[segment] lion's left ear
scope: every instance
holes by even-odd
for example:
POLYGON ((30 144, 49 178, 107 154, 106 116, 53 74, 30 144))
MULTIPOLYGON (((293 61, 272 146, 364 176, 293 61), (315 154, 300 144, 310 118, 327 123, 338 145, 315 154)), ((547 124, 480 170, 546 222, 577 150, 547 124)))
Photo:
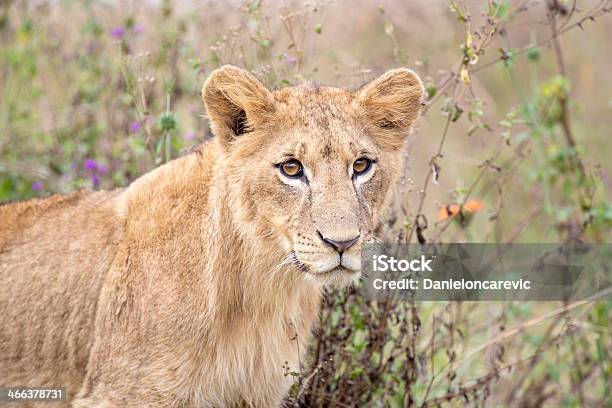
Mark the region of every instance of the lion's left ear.
POLYGON ((400 148, 412 125, 419 116, 424 96, 424 87, 419 77, 411 70, 404 68, 400 68, 389 71, 357 91, 356 99, 360 109, 367 118, 369 122, 382 131, 377 132, 377 136, 385 147, 395 149, 400 148))

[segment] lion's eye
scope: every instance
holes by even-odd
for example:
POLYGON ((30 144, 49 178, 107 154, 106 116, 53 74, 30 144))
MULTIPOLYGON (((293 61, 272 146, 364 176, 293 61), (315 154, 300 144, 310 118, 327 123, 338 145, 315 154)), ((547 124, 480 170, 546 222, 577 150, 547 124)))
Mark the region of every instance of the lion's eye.
POLYGON ((280 165, 280 170, 283 175, 290 178, 298 178, 303 175, 303 171, 302 164, 298 161, 293 159, 285 162, 280 165))
POLYGON ((364 158, 358 158, 353 164, 353 168, 354 174, 358 175, 366 173, 371 167, 372 162, 370 159, 364 158))

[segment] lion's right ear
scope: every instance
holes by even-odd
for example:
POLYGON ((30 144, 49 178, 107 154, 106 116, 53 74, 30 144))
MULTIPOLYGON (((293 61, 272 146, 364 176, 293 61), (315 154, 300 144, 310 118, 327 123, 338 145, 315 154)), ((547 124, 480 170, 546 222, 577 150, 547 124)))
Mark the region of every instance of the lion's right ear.
POLYGON ((241 135, 250 132, 266 121, 274 110, 273 98, 271 92, 251 74, 245 70, 230 65, 226 65, 213 72, 205 83, 202 90, 202 96, 208 115, 211 120, 212 129, 215 136, 229 142, 234 140, 241 135))

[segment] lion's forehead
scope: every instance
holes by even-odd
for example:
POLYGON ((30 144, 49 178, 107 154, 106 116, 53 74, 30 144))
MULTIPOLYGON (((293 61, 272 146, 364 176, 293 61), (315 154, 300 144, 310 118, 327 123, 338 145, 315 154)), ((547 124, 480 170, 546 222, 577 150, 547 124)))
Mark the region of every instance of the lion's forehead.
POLYGON ((344 153, 352 154, 359 149, 358 145, 365 143, 370 143, 364 131, 364 126, 354 103, 354 96, 351 92, 338 88, 322 87, 311 84, 279 91, 275 95, 277 103, 276 121, 274 128, 288 144, 294 145, 298 155, 309 155, 316 154, 321 157, 325 158, 344 153))
POLYGON ((324 129, 335 126, 343 126, 355 122, 359 119, 355 108, 353 92, 331 87, 323 87, 311 84, 307 84, 299 87, 289 88, 279 91, 275 94, 278 110, 279 120, 291 124, 298 124, 305 127, 312 127, 324 129))

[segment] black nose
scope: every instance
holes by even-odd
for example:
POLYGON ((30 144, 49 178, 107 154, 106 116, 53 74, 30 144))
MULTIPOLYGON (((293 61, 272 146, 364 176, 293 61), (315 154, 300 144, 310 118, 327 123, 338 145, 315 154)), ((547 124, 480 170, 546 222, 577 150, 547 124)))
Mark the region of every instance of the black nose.
POLYGON ((336 241, 331 239, 325 238, 318 230, 317 232, 321 240, 341 254, 355 244, 359 239, 360 235, 357 236, 349 240, 341 241, 336 241))

